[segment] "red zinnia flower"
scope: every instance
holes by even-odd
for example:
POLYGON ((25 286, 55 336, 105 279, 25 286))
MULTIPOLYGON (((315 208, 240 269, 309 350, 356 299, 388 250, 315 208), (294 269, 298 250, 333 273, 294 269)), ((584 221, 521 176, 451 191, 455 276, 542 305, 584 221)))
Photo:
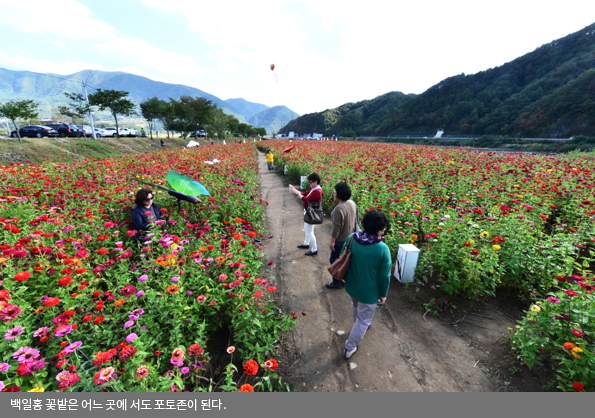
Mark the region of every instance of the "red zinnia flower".
POLYGON ((472 250, 471 251, 471 255, 475 256, 479 255, 479 251, 475 249, 474 249, 472 250))
POLYGON ((270 359, 265 362, 265 367, 273 371, 277 370, 278 364, 277 360, 273 359, 270 359))
POLYGON ((259 367, 257 362, 253 360, 247 360, 244 366, 244 373, 248 375, 252 375, 253 376, 257 374, 258 372, 259 367))
POLYGON ((188 348, 188 352, 189 356, 199 356, 203 354, 205 352, 204 351, 203 347, 199 344, 193 344, 188 348))
POLYGON ((254 388, 252 385, 248 384, 245 384, 241 386, 238 392, 254 392, 254 388))
POLYGON ((72 281, 72 277, 68 276, 63 276, 58 280, 58 284, 61 286, 69 286, 72 281))
POLYGON ((93 319, 92 315, 88 314, 89 315, 85 315, 82 319, 82 322, 85 323, 91 321, 92 317, 93 319))
POLYGON ((27 271, 23 271, 15 274, 14 279, 16 281, 23 282, 27 280, 31 277, 31 273, 27 271))
POLYGON ((106 316, 100 315, 98 316, 97 316, 93 322, 95 325, 99 325, 100 324, 104 321, 105 317, 106 316))
POLYGON ((575 329, 571 329, 571 332, 576 336, 580 338, 584 337, 583 336, 583 332, 580 331, 575 329))
POLYGON ((573 388, 577 391, 579 391, 579 392, 584 390, 584 385, 578 382, 574 382, 573 384, 573 388))
POLYGON ((56 297, 52 297, 45 300, 44 305, 47 307, 51 307, 57 305, 60 301, 60 299, 56 297))

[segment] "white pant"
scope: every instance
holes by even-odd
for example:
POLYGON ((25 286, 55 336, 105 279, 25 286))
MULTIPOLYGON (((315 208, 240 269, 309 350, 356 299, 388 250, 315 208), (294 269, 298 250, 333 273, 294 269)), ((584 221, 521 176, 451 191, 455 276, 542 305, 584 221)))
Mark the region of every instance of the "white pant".
POLYGON ((310 247, 310 251, 315 252, 317 251, 317 246, 316 239, 314 233, 314 229, 315 225, 313 224, 304 223, 304 227, 305 235, 304 245, 309 245, 310 247))

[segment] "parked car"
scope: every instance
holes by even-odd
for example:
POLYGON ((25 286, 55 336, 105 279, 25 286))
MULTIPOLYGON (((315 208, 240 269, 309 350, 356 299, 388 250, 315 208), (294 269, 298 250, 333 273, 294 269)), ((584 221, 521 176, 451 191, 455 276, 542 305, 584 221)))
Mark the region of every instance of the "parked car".
POLYGON ((102 128, 95 128, 95 131, 96 137, 101 137, 112 136, 113 134, 112 132, 108 132, 108 131, 102 128))
POLYGON ((92 135, 93 130, 92 130, 91 126, 85 125, 76 125, 77 128, 83 131, 85 135, 89 136, 93 136, 92 135))
POLYGON ((119 135, 122 137, 136 137, 137 135, 136 130, 131 128, 119 128, 119 135))
POLYGON ((204 130, 200 130, 195 132, 190 133, 189 137, 195 138, 200 137, 206 137, 206 134, 204 130))
MULTIPOLYGON (((20 128, 18 130, 21 137, 35 137, 39 138, 44 137, 56 137, 59 135, 57 131, 48 126, 40 125, 29 125, 20 128)), ((17 133, 14 129, 10 134, 14 139, 18 137, 17 133)))
POLYGON ((54 129, 58 132, 58 136, 63 137, 79 137, 83 136, 83 132, 76 125, 60 123, 50 124, 45 125, 54 129))

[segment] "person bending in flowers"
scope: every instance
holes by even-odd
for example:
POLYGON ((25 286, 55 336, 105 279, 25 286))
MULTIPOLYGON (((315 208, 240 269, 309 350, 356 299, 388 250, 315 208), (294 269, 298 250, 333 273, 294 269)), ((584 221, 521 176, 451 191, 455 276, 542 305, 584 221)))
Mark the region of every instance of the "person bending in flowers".
POLYGON ((153 191, 146 189, 141 189, 136 192, 135 201, 136 206, 133 208, 132 215, 132 219, 133 229, 137 231, 136 237, 145 235, 147 230, 151 228, 157 220, 161 219, 161 214, 159 205, 153 202, 154 196, 153 191))

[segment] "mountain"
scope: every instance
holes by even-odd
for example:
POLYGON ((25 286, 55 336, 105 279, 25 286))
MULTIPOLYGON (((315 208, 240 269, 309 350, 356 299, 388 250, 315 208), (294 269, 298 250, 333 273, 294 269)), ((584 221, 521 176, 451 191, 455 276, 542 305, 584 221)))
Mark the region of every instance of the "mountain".
POLYGON ((40 118, 50 118, 59 105, 66 105, 66 99, 63 92, 78 93, 83 93, 83 81, 87 84, 88 92, 93 93, 97 88, 127 91, 129 99, 138 104, 152 97, 157 97, 162 100, 177 99, 181 96, 204 97, 223 109, 225 113, 233 115, 242 123, 249 123, 248 119, 263 111, 278 108, 280 115, 274 115, 274 110, 267 119, 274 121, 275 126, 259 125, 251 125, 255 127, 264 127, 268 133, 279 128, 279 123, 284 124, 298 115, 283 106, 272 108, 262 104, 250 102, 241 98, 223 100, 202 90, 184 85, 166 83, 152 80, 148 78, 123 72, 110 72, 91 70, 85 70, 69 75, 43 74, 24 71, 14 71, 0 68, 0 97, 4 101, 28 99, 32 99, 40 103, 40 118))
POLYGON ((304 115, 280 129, 280 133, 296 132, 300 133, 317 132, 327 135, 337 135, 346 130, 350 130, 361 136, 379 136, 413 134, 433 135, 441 128, 446 134, 505 135, 520 137, 567 137, 575 135, 595 136, 595 23, 579 31, 544 45, 529 53, 501 66, 471 75, 462 74, 447 78, 418 95, 405 96, 397 92, 389 93, 367 101, 346 105, 319 113, 304 115))
POLYGON ((276 106, 262 110, 248 118, 248 123, 253 126, 258 127, 264 126, 272 128, 269 130, 267 127, 267 133, 277 132, 282 127, 288 123, 286 122, 299 117, 299 115, 285 106, 276 106))
POLYGON ((322 133, 327 136, 336 135, 341 135, 341 132, 348 130, 354 130, 360 135, 370 135, 368 132, 374 131, 375 127, 383 121, 391 112, 399 107, 403 103, 411 100, 411 97, 399 92, 392 92, 379 96, 372 100, 366 100, 355 103, 348 103, 334 109, 326 110, 322 112, 307 114, 291 121, 284 127, 279 130, 279 133, 287 134, 291 131, 301 135, 308 133, 322 133))

